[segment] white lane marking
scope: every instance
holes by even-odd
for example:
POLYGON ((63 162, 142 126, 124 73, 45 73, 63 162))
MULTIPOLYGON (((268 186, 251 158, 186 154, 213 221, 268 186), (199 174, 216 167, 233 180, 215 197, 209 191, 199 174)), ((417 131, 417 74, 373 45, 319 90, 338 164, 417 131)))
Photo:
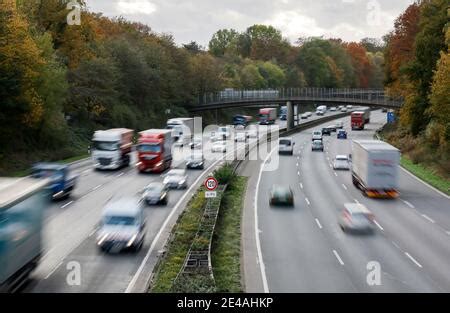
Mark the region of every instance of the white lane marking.
POLYGON ((47 280, 55 271, 56 273, 56 271, 63 263, 64 262, 60 262, 44 279, 45 280, 47 280))
POLYGON ((421 214, 423 215, 421 216, 430 222, 434 224, 435 222, 435 221, 426 215, 425 214, 421 214))
POLYGON ((304 187, 302 183, 300 183, 300 184, 301 189, 305 188, 304 187))
POLYGON ((322 229, 323 228, 319 220, 316 218, 315 220, 319 228, 322 229))
POLYGON ((307 198, 305 198, 305 202, 306 201, 308 205, 311 205, 311 203, 309 199, 307 198))
POLYGON ((404 168, 402 167, 400 167, 402 170, 415 179, 425 185, 439 194, 447 198, 448 199, 450 199, 450 196, 447 195, 436 188, 427 183, 414 175, 404 168))
POLYGON ((417 261, 407 252, 405 252, 405 255, 412 261, 420 268, 423 268, 421 264, 417 261))
POLYGON ((339 255, 336 250, 333 250, 333 252, 335 256, 339 262, 343 267, 344 263, 339 255))
POLYGON ((384 229, 375 219, 374 221, 375 225, 382 231, 384 231, 384 229))
POLYGON ((338 176, 338 175, 335 171, 334 174, 337 178, 338 176))
POLYGON ((300 173, 300 172, 297 172, 298 176, 302 175, 300 173))
POLYGON ((446 234, 450 236, 450 231, 446 231, 446 234))
POLYGON ((411 208, 414 209, 415 208, 414 205, 413 205, 409 202, 405 200, 401 200, 401 201, 411 208))
POLYGON ((400 247, 396 242, 392 241, 392 243, 397 249, 401 250, 400 247))
POLYGON ((276 149, 274 148, 269 154, 261 165, 260 168, 257 182, 256 186, 256 190, 254 198, 254 216, 256 243, 257 252, 261 274, 262 279, 263 283, 263 288, 265 293, 269 293, 269 289, 268 284, 265 268, 264 260, 263 259, 261 245, 259 229, 258 208, 258 204, 259 188, 262 178, 262 174, 264 167, 266 163, 269 159, 276 149))
POLYGON ((296 166, 299 167, 299 163, 296 163, 296 166))
POLYGON ((359 204, 360 202, 356 199, 354 199, 355 203, 359 204))
POLYGON ((71 201, 65 204, 66 205, 61 206, 61 209, 64 209, 73 203, 75 201, 71 201))
POLYGON ((92 191, 94 191, 100 188, 101 186, 102 188, 102 184, 101 184, 97 186, 92 189, 92 191))
POLYGON ((92 169, 86 169, 88 170, 84 170, 82 173, 82 174, 86 174, 92 171, 92 169))
POLYGON ((88 237, 92 237, 97 231, 97 229, 94 229, 88 236, 88 237))
POLYGON ((348 190, 345 184, 342 184, 343 188, 346 190, 348 190))
POLYGON ((126 173, 123 172, 119 174, 116 176, 118 178, 124 175, 126 173))
MULTIPOLYGON (((154 250, 157 243, 163 232, 166 228, 169 222, 181 204, 188 195, 191 194, 193 189, 198 187, 199 181, 203 178, 203 174, 211 171, 211 169, 215 167, 219 162, 223 160, 222 158, 213 163, 213 164, 204 171, 202 173, 191 186, 183 195, 180 199, 172 209, 172 210, 162 225, 158 232, 154 238, 150 247, 140 265, 125 291, 125 293, 131 293, 139 277, 144 269, 147 262, 154 250)), ((273 151, 275 151, 275 147, 273 151)))
POLYGON ((332 170, 333 168, 333 167, 331 163, 329 165, 332 170))

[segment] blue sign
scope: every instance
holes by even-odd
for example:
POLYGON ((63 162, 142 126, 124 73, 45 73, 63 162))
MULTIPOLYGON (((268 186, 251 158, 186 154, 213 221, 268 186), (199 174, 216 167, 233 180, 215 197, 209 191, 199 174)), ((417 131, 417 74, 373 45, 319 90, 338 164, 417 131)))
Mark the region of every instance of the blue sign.
POLYGON ((396 117, 394 112, 388 112, 387 115, 387 122, 390 123, 394 123, 396 121, 396 117))

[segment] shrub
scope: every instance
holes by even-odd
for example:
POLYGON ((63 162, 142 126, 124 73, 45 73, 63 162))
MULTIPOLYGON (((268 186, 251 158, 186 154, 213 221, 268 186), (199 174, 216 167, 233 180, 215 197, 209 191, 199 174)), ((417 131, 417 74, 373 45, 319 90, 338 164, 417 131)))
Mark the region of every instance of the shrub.
POLYGON ((229 164, 225 164, 225 165, 218 169, 214 171, 214 177, 218 180, 219 184, 224 185, 228 184, 233 178, 235 175, 233 171, 233 167, 229 164))

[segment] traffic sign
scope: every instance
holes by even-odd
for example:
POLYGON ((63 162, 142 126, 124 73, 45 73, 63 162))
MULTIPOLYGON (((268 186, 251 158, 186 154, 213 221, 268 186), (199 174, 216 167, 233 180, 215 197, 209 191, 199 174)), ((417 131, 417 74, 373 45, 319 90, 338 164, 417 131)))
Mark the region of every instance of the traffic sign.
POLYGON ((204 186, 210 191, 215 191, 217 189, 218 185, 218 181, 213 177, 210 177, 206 179, 204 186))
POLYGON ((210 198, 216 198, 217 196, 217 192, 215 191, 206 191, 205 194, 205 198, 209 199, 210 198))

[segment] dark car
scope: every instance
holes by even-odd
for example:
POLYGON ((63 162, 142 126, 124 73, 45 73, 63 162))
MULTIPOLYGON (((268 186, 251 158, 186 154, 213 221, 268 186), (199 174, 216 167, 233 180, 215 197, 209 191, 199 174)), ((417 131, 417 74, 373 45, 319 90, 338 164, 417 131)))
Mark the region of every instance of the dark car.
POLYGON ((386 108, 382 108, 382 112, 385 113, 389 112, 388 111, 388 109, 386 108))
POLYGON ((294 198, 292 189, 288 186, 284 186, 274 185, 271 190, 270 193, 270 205, 272 206, 281 205, 290 206, 294 206, 294 198))
POLYGON ((322 128, 322 135, 326 135, 331 136, 331 128, 330 130, 327 126, 326 128, 322 128))
POLYGON ((144 187, 142 199, 149 205, 159 205, 157 204, 167 205, 168 201, 168 195, 169 189, 163 184, 158 182, 154 182, 149 184, 145 189, 144 187))
POLYGON ((193 153, 187 158, 186 163, 186 167, 189 169, 199 169, 203 170, 204 168, 204 164, 205 160, 203 154, 201 153, 193 153))
POLYGON ((339 130, 337 133, 337 139, 347 139, 347 135, 348 136, 346 131, 344 130, 339 130))
POLYGON ((322 141, 320 140, 314 140, 312 143, 312 151, 321 151, 323 152, 324 150, 324 146, 322 141))
POLYGON ((337 130, 337 126, 335 125, 330 125, 326 127, 328 128, 326 129, 328 129, 332 132, 336 132, 337 130))

